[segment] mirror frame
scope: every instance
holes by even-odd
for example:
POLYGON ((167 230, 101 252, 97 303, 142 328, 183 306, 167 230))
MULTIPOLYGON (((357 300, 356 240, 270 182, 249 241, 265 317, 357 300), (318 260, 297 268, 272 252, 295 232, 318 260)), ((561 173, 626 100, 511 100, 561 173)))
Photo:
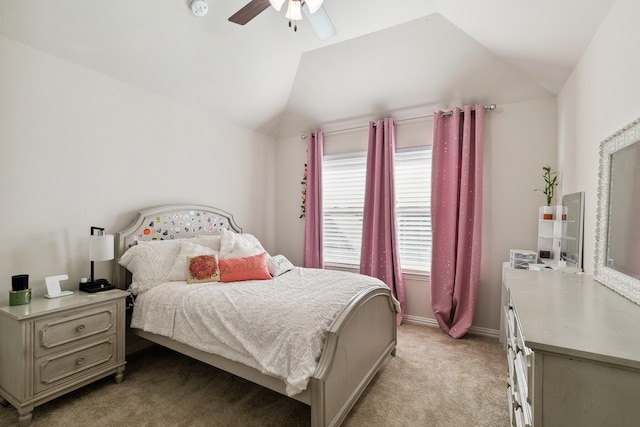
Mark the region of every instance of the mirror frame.
POLYGON ((611 268, 607 267, 606 259, 608 243, 607 239, 609 212, 609 194, 611 182, 611 156, 617 152, 635 143, 640 143, 640 117, 600 143, 600 150, 598 196, 598 200, 596 220, 596 241, 594 275, 594 279, 634 302, 640 305, 640 281, 611 268))

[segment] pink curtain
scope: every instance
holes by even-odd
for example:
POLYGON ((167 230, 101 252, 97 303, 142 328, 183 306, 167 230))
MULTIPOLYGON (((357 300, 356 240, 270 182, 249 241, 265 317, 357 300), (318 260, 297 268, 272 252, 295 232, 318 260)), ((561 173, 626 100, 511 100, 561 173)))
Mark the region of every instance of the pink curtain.
POLYGON ((433 238, 431 277, 431 305, 440 328, 454 338, 459 338, 466 334, 472 323, 475 310, 479 282, 481 253, 483 177, 483 105, 476 105, 474 110, 466 105, 463 113, 458 107, 450 114, 434 113, 431 207, 433 238))
POLYGON ((377 124, 369 122, 369 134, 362 240, 360 267, 360 273, 378 278, 387 284, 401 305, 401 310, 396 321, 401 324, 405 304, 404 299, 404 289, 397 247, 397 240, 394 177, 394 167, 396 128, 393 119, 387 118, 383 120, 378 120, 377 124))
POLYGON ((322 170, 323 148, 323 133, 320 131, 309 131, 307 135, 307 183, 305 209, 305 221, 303 266, 311 268, 323 268, 323 218, 322 195, 322 170))

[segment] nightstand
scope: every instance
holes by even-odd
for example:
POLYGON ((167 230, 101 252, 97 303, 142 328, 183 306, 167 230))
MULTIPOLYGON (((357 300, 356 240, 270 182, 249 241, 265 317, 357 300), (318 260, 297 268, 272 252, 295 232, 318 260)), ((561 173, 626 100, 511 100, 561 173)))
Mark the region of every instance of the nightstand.
POLYGON ((30 304, 0 307, 0 400, 6 400, 18 409, 20 426, 26 426, 30 424, 34 407, 114 373, 116 383, 123 381, 125 366, 125 299, 130 293, 120 290, 112 290, 93 294, 76 291, 70 296, 52 299, 41 297, 33 298, 30 304))

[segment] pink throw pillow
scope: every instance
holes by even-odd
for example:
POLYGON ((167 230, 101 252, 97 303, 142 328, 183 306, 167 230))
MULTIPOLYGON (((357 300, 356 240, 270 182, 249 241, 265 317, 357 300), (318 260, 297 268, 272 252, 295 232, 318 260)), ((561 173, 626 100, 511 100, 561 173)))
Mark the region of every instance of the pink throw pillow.
POLYGON ((251 280, 261 280, 272 279, 268 270, 267 263, 267 254, 263 253, 258 255, 240 258, 222 259, 218 260, 221 282, 229 282, 251 280))

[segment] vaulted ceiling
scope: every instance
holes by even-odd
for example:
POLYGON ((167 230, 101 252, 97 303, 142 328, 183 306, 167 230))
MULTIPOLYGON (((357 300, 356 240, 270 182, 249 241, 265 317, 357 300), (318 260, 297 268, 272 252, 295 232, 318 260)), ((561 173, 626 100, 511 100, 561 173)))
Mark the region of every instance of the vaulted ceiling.
POLYGON ((192 15, 189 0, 120 0, 98 1, 76 0, 3 0, 0 9, 0 35, 197 109, 223 117, 242 126, 275 136, 353 116, 357 108, 363 114, 410 109, 423 104, 462 100, 474 84, 473 99, 491 98, 494 102, 507 101, 510 96, 538 96, 542 93, 557 94, 615 0, 538 0, 534 2, 507 0, 404 0, 400 2, 373 0, 325 0, 323 6, 337 30, 337 36, 320 42, 306 22, 299 23, 297 33, 289 28, 283 13, 270 8, 243 27, 226 20, 249 0, 207 0, 210 12, 202 18, 192 15), (339 98, 347 86, 350 90, 348 98, 339 98), (485 85, 487 94, 476 89, 485 85))

